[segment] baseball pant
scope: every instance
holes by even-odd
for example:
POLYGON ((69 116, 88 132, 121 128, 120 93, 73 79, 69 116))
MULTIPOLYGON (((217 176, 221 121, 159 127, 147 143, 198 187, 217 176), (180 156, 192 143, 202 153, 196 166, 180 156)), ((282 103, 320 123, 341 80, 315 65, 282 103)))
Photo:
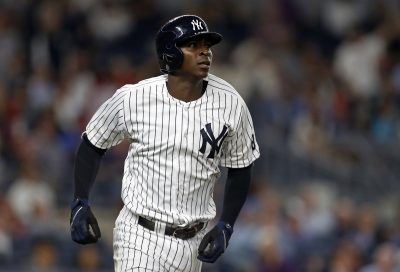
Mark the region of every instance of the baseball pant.
POLYGON ((156 272, 172 271, 183 272, 200 272, 202 264, 197 258, 198 247, 205 232, 204 230, 200 231, 195 237, 185 240, 166 235, 160 232, 152 231, 147 229, 137 224, 138 218, 124 207, 117 220, 114 230, 114 241, 113 245, 114 255, 114 267, 116 272, 128 271, 135 272, 149 271, 156 272))

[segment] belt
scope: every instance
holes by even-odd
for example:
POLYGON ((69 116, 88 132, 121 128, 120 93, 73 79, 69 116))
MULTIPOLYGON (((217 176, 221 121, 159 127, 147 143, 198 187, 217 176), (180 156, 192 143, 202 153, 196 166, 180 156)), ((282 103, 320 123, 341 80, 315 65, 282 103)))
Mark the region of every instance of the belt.
MULTIPOLYGON (((205 223, 204 222, 200 222, 188 227, 177 227, 167 226, 166 225, 164 234, 170 236, 184 240, 189 239, 195 236, 198 232, 202 230, 205 225, 205 223)), ((155 222, 152 221, 145 218, 141 216, 139 216, 138 223, 139 225, 152 231, 156 230, 155 229, 155 222)))

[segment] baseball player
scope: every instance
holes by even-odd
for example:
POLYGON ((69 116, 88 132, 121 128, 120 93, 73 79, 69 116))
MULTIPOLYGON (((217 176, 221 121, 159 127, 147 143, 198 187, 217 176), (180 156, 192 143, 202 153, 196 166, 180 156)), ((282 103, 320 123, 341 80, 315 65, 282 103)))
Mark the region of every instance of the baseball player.
POLYGON ((192 15, 183 15, 169 21, 157 32, 156 47, 162 75, 122 87, 98 109, 88 124, 77 152, 75 167, 75 190, 70 220, 72 240, 80 244, 95 243, 101 236, 97 221, 90 208, 89 193, 98 171, 100 161, 106 150, 118 144, 124 139, 129 139, 130 147, 125 161, 121 195, 124 205, 115 222, 113 246, 115 271, 200 271, 202 262, 214 263, 227 247, 234 228, 235 221, 245 201, 249 186, 253 162, 259 157, 259 149, 255 136, 251 117, 244 101, 229 83, 209 73, 212 57, 211 47, 221 41, 222 35, 210 31, 202 18, 192 15), (212 197, 215 183, 220 176, 219 166, 228 167, 228 172, 221 216, 215 226, 206 226, 216 215, 216 207, 212 197))

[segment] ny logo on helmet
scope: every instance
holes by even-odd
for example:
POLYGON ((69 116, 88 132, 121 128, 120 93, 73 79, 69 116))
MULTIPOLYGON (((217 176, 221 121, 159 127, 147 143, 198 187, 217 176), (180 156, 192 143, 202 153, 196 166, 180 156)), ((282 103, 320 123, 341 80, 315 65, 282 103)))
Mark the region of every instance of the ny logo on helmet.
POLYGON ((225 126, 224 124, 222 131, 218 136, 216 139, 212 130, 211 125, 209 122, 207 125, 206 123, 205 130, 203 127, 200 131, 203 140, 201 148, 198 150, 202 153, 205 154, 207 143, 210 144, 211 148, 210 152, 207 157, 208 158, 214 158, 216 153, 218 154, 222 145, 223 142, 228 133, 226 124, 225 126))
POLYGON ((192 26, 194 31, 196 31, 197 28, 197 31, 202 30, 203 30, 202 22, 197 19, 193 19, 191 22, 192 26))

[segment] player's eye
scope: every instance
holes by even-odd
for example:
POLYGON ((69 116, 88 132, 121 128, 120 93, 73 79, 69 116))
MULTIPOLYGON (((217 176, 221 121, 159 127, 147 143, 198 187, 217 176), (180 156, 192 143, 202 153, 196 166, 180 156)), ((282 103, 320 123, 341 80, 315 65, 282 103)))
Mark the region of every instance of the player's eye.
POLYGON ((192 41, 188 43, 187 46, 187 47, 192 48, 196 48, 197 46, 197 42, 196 41, 192 41))
POLYGON ((183 47, 186 47, 192 49, 196 49, 203 46, 210 50, 211 46, 211 42, 204 40, 191 40, 193 41, 189 41, 183 44, 183 47))

